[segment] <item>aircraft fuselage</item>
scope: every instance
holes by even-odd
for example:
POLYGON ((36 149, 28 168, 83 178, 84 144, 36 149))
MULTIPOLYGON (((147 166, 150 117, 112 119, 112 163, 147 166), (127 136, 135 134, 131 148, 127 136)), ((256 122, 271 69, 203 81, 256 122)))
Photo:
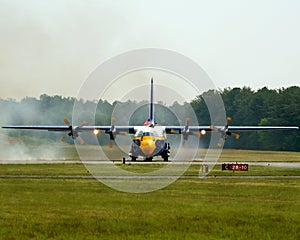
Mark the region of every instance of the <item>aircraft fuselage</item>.
POLYGON ((133 143, 132 141, 131 149, 129 154, 134 162, 139 156, 143 157, 147 160, 151 161, 154 156, 160 156, 166 161, 168 161, 169 153, 169 145, 166 138, 165 127, 159 126, 144 126, 136 129, 136 132, 133 138, 133 143))

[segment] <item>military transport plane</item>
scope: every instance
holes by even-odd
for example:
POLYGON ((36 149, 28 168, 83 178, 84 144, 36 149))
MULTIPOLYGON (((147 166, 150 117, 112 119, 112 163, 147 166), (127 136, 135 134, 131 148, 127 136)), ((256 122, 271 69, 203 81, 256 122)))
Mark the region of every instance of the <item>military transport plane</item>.
MULTIPOLYGON (((98 135, 101 131, 109 135, 111 141, 114 141, 117 135, 126 133, 130 134, 134 134, 129 154, 132 161, 136 161, 138 157, 142 157, 147 161, 152 161, 153 157, 157 156, 161 156, 164 161, 168 161, 170 154, 170 145, 167 141, 167 134, 182 134, 184 141, 188 140, 188 136, 195 135, 202 136, 209 132, 216 132, 220 133, 220 137, 225 140, 226 140, 228 136, 233 135, 238 139, 240 135, 236 132, 253 131, 264 131, 287 130, 298 130, 300 127, 290 126, 229 126, 228 122, 232 119, 227 118, 227 124, 224 126, 189 126, 189 120, 188 118, 185 126, 159 126, 156 122, 154 116, 153 85, 153 79, 151 79, 150 106, 150 117, 140 126, 116 126, 113 124, 110 126, 86 126, 86 122, 79 126, 73 126, 64 118, 65 126, 4 126, 1 128, 12 129, 20 129, 43 130, 68 132, 67 136, 78 140, 82 145, 84 142, 79 135, 80 132, 92 132, 98 135)), ((60 140, 65 141, 64 137, 60 140)))

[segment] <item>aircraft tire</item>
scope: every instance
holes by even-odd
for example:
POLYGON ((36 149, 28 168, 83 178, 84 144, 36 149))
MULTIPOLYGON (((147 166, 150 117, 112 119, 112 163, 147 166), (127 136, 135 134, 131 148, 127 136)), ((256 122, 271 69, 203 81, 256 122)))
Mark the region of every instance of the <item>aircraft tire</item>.
POLYGON ((131 158, 132 159, 130 160, 135 162, 137 159, 137 157, 132 156, 131 158))
POLYGON ((163 153, 161 156, 165 162, 168 162, 168 159, 169 157, 167 153, 163 153))

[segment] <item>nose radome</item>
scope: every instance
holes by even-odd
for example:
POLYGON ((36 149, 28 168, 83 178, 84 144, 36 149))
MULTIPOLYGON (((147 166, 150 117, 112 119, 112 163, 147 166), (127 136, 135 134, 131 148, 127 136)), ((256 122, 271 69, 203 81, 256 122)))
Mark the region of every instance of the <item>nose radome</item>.
POLYGON ((148 156, 152 154, 153 154, 154 151, 156 146, 155 147, 155 143, 152 138, 148 138, 144 137, 144 138, 141 142, 141 143, 140 147, 143 153, 148 156))

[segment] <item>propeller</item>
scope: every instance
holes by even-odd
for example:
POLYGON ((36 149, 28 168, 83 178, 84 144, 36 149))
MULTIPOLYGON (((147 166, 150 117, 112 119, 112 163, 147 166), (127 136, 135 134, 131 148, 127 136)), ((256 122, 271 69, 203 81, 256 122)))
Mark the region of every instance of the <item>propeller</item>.
POLYGON ((190 118, 188 116, 186 119, 186 124, 182 132, 181 132, 183 136, 183 145, 181 146, 185 147, 185 143, 188 139, 190 135, 194 135, 195 136, 201 137, 206 134, 206 131, 205 130, 197 131, 199 132, 190 131, 189 126, 190 122, 190 118))
POLYGON ((74 127, 71 125, 69 121, 65 118, 64 117, 64 122, 69 128, 70 132, 68 133, 63 137, 61 139, 62 142, 65 142, 66 139, 70 137, 74 140, 77 139, 82 146, 84 143, 84 141, 79 135, 78 129, 87 124, 88 123, 84 120, 80 126, 74 127))
POLYGON ((116 118, 114 117, 112 117, 111 122, 112 124, 110 130, 107 130, 106 133, 109 134, 110 139, 109 148, 112 148, 113 143, 116 137, 116 133, 115 122, 116 118))
POLYGON ((225 127, 226 127, 226 132, 225 139, 227 139, 227 136, 233 136, 236 138, 234 139, 239 139, 240 137, 240 135, 236 133, 232 132, 231 133, 228 129, 229 125, 229 121, 233 120, 232 119, 231 117, 227 117, 227 119, 226 117, 227 123, 225 127))
POLYGON ((183 148, 187 147, 185 145, 185 143, 188 139, 188 137, 190 133, 189 128, 190 118, 188 117, 186 117, 186 124, 182 132, 183 140, 182 148, 183 146, 183 148))
MULTIPOLYGON (((226 125, 222 128, 214 127, 212 124, 210 127, 211 129, 216 131, 220 133, 220 140, 226 141, 224 140, 226 140, 228 136, 235 136, 236 139, 239 139, 240 137, 240 135, 236 133, 230 132, 229 129, 229 121, 233 120, 232 119, 231 117, 227 117, 226 120, 227 120, 226 125)), ((216 145, 219 147, 223 146, 221 145, 223 144, 219 141, 220 142, 216 145)))

